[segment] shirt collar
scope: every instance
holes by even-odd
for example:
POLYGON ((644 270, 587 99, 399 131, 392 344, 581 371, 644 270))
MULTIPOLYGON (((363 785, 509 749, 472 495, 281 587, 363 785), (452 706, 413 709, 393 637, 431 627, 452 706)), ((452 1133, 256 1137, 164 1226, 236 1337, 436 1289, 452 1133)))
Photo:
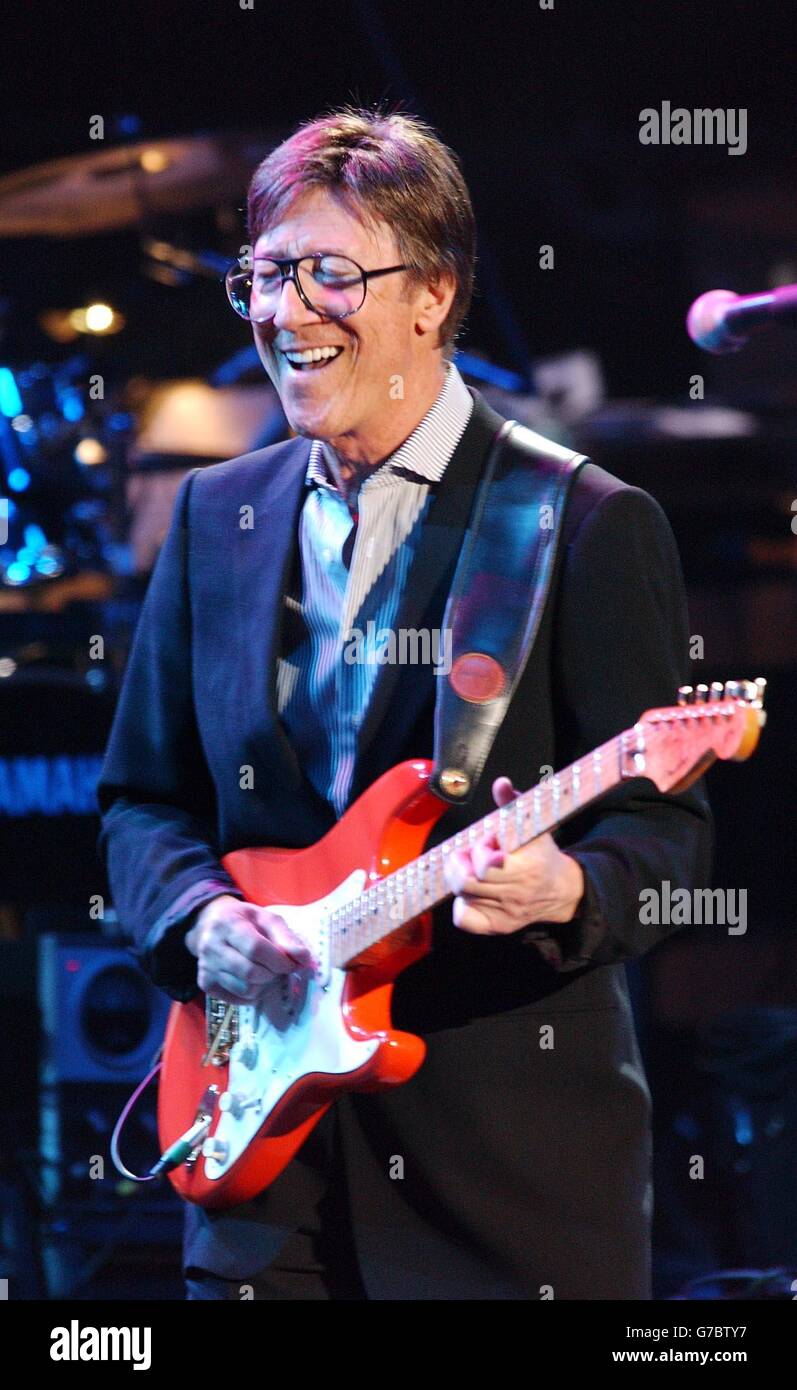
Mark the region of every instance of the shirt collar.
MULTIPOLYGON (((363 483, 363 488, 378 482, 389 482, 398 470, 403 478, 411 475, 420 482, 433 483, 440 481, 470 418, 474 402, 456 366, 448 361, 443 387, 433 405, 409 437, 363 483)), ((305 481, 307 485, 318 485, 337 492, 328 466, 329 446, 322 440, 314 439, 311 445, 305 481)))

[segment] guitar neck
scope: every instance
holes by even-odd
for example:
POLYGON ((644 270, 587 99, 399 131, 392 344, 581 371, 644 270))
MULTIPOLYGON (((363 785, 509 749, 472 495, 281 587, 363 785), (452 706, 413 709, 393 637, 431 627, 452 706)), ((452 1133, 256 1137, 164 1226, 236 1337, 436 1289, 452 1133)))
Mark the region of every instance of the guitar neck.
POLYGON ((330 913, 329 922, 332 964, 340 968, 400 928, 453 895, 444 878, 445 860, 455 850, 466 849, 482 836, 495 836, 503 852, 510 852, 559 827, 568 818, 608 792, 626 778, 645 774, 644 744, 636 729, 629 729, 517 797, 509 805, 492 812, 379 881, 361 895, 330 913))

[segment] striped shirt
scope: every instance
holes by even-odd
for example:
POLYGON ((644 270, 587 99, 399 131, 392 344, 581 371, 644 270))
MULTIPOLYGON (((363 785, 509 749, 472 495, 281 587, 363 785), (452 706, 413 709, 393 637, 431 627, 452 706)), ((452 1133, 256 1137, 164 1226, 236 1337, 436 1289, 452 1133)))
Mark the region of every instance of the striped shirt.
POLYGON ((440 481, 469 420, 474 402, 455 365, 448 363, 442 389, 431 409, 404 443, 363 481, 355 501, 355 516, 332 480, 329 445, 320 440, 312 441, 306 477, 307 492, 300 516, 299 536, 302 582, 301 609, 307 636, 292 653, 279 659, 277 670, 278 711, 311 784, 341 814, 349 801, 359 734, 386 647, 387 634, 394 632, 401 596, 420 537, 433 486, 440 481))

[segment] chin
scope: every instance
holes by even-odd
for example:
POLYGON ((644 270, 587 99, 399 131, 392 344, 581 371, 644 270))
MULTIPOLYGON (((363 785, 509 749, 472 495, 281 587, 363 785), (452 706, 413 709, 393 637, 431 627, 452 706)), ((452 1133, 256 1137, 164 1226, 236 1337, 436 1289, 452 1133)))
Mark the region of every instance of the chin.
POLYGON ((284 400, 283 406, 289 425, 294 432, 305 437, 327 439, 333 437, 340 432, 325 410, 306 410, 300 409, 296 411, 286 409, 284 400))

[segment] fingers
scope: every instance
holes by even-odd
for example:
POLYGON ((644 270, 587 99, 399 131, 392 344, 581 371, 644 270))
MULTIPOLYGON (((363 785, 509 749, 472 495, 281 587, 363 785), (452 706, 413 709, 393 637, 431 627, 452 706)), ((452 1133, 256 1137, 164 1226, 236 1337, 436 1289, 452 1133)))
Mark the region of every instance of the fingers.
POLYGON ((446 857, 444 865, 444 876, 450 891, 456 894, 467 893, 484 893, 483 884, 499 881, 499 871, 504 868, 505 858, 495 838, 491 837, 475 842, 472 848, 467 851, 453 851, 446 857))
POLYGON ((477 900, 467 895, 460 895, 455 898, 452 907, 452 920, 456 927, 474 934, 495 934, 495 929, 487 912, 483 910, 486 905, 482 899, 477 900))
POLYGON ((300 970, 313 973, 317 967, 310 948, 279 916, 268 909, 227 897, 223 903, 216 899, 204 919, 198 945, 198 986, 205 992, 234 1003, 255 1002, 264 987, 277 976, 300 970))
MULTIPOLYGON (((491 870, 498 870, 504 867, 505 857, 496 838, 492 837, 477 841, 474 845, 470 856, 474 875, 481 882, 490 881, 489 876, 491 870)), ((492 879, 497 878, 493 872, 492 879)))
POLYGON ((237 999, 250 1001, 256 998, 266 984, 274 978, 275 973, 264 965, 249 958, 240 950, 217 934, 209 934, 202 944, 198 966, 198 981, 203 991, 215 993, 215 984, 219 984, 237 999))
POLYGON ((198 985, 202 991, 226 1002, 238 1005, 255 1002, 263 986, 256 988, 251 987, 230 971, 206 966, 200 961, 198 971, 198 985))
POLYGON ((289 927, 282 917, 266 909, 258 909, 259 917, 256 926, 289 961, 288 969, 303 967, 314 971, 318 966, 311 949, 303 939, 289 927))
POLYGON ((511 781, 508 777, 502 776, 495 779, 492 785, 492 794, 497 806, 501 807, 509 804, 515 799, 518 794, 514 788, 511 781))
POLYGON ((253 970, 248 973, 260 972, 264 980, 269 975, 290 973, 300 966, 312 968, 313 960, 309 949, 287 926, 279 916, 264 909, 260 909, 255 919, 240 917, 227 922, 224 940, 225 946, 240 955, 253 970))

